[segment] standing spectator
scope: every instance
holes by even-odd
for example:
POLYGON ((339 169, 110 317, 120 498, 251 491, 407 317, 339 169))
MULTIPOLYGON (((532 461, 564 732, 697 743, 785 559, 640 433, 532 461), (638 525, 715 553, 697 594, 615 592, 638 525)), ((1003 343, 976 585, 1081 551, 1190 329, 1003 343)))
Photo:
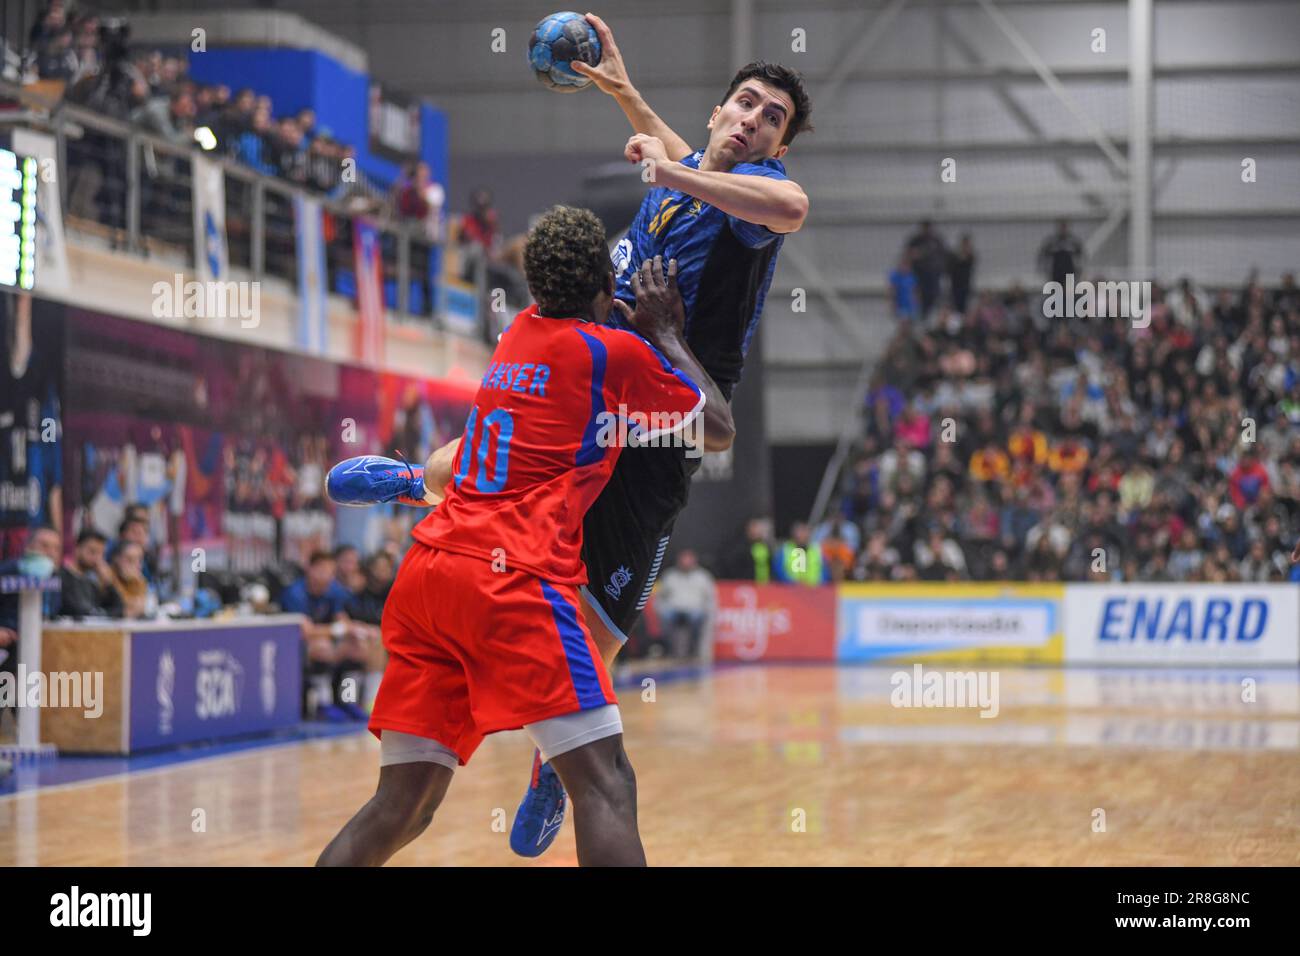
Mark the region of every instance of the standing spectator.
POLYGON ((749 581, 766 585, 772 578, 775 545, 772 524, 768 518, 752 518, 747 522, 744 542, 728 555, 722 569, 724 578, 749 581))
POLYGON ((1067 219, 1058 220, 1057 230, 1044 241, 1038 253, 1039 269, 1052 281, 1065 284, 1067 275, 1076 274, 1082 269, 1083 246, 1079 239, 1071 233, 1067 219))
POLYGON ((675 564, 661 576, 655 595, 656 612, 662 624, 673 656, 693 658, 698 654, 700 639, 705 626, 716 606, 716 585, 712 575, 699 564, 696 553, 690 549, 684 549, 678 554, 675 564))
POLYGON ((193 133, 193 119, 196 109, 193 97, 188 90, 178 89, 166 98, 153 98, 133 113, 132 120, 147 130, 176 145, 185 145, 191 141, 193 133))
POLYGON ((966 313, 973 282, 976 258, 970 233, 962 235, 957 249, 950 259, 948 269, 952 308, 961 315, 966 313))
POLYGON ((948 263, 948 251, 941 237, 934 231, 932 222, 928 219, 921 222, 918 232, 908 239, 906 246, 912 254, 912 267, 915 273, 919 297, 920 319, 926 319, 939 297, 942 279, 948 263))
POLYGON ((410 165, 396 192, 395 207, 400 218, 422 221, 429 239, 436 242, 442 238, 442 221, 445 193, 440 183, 432 181, 431 170, 427 163, 421 162, 410 165))
POLYGON ((500 237, 497 214, 492 205, 492 192, 480 186, 471 193, 470 210, 460 219, 458 239, 463 262, 462 280, 473 281, 474 269, 478 262, 486 262, 495 253, 500 237))
POLYGON ((830 582, 829 569, 823 558, 821 548, 811 542, 811 530, 806 522, 795 522, 791 527, 790 538, 782 544, 774 568, 775 580, 785 583, 816 585, 830 582))
POLYGON ((918 318, 919 312, 917 301, 917 282, 913 266, 913 254, 911 249, 904 249, 895 269, 890 272, 888 277, 892 293, 891 300, 893 317, 913 323, 918 318))

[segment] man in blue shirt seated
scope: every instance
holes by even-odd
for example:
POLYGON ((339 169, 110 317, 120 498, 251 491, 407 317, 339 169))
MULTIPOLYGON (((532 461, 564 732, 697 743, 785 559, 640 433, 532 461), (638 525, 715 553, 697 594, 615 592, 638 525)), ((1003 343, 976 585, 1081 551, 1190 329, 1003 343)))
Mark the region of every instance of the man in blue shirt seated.
POLYGON ((330 721, 365 720, 367 715, 357 704, 365 673, 366 648, 352 632, 346 608, 353 596, 335 579, 336 563, 332 553, 322 550, 312 554, 304 576, 284 590, 279 602, 283 612, 304 614, 303 635, 306 648, 306 684, 309 695, 313 696, 312 716, 330 721))

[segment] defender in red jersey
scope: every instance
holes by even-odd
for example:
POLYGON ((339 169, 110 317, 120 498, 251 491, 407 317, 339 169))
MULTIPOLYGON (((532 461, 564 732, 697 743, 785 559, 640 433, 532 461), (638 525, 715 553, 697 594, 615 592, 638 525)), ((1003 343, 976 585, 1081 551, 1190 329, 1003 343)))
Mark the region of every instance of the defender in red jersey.
POLYGON ((675 263, 646 262, 640 273, 636 313, 613 298, 614 282, 602 225, 589 211, 555 207, 533 228, 525 252, 526 276, 537 305, 519 314, 499 341, 459 442, 444 502, 420 524, 384 608, 382 634, 389 659, 369 726, 382 743, 379 790, 321 854, 320 865, 382 863, 426 828, 457 767, 468 761, 486 733, 526 728, 574 801, 580 864, 644 864, 636 823, 634 775, 621 746, 622 723, 608 675, 581 613, 578 587, 587 580, 581 556, 583 517, 607 481, 622 448, 614 437, 629 433, 641 442, 674 438, 699 420, 705 450, 726 449, 735 435, 728 406, 682 340, 684 309, 675 284, 675 263), (604 323, 612 306, 638 331, 618 330, 604 323))

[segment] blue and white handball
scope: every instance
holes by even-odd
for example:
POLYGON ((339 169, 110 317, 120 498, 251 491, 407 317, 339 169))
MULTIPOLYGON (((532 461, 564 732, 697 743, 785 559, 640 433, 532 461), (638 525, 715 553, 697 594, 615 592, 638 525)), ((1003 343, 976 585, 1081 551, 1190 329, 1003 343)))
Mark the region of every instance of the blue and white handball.
POLYGON ((538 23, 529 41, 528 60, 538 80, 549 88, 558 92, 572 92, 585 88, 592 80, 573 71, 570 64, 575 60, 581 60, 594 68, 601 60, 601 46, 595 29, 581 14, 573 12, 559 12, 548 16, 538 23))

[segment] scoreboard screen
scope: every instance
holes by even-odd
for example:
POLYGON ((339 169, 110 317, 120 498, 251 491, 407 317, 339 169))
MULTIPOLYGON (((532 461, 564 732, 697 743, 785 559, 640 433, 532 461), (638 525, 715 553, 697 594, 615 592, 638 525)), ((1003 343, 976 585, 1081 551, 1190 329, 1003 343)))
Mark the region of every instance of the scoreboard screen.
POLYGON ((35 262, 37 188, 38 162, 34 157, 22 157, 8 149, 0 148, 0 285, 31 290, 34 284, 35 262))

